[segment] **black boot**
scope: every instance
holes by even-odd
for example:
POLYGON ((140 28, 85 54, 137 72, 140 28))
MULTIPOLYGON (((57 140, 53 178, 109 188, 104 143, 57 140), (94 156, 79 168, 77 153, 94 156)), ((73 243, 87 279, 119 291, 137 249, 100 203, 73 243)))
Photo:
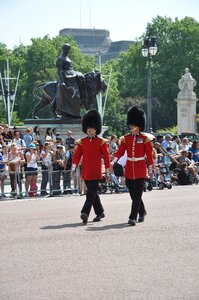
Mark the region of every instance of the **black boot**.
POLYGON ((138 222, 144 222, 145 216, 147 213, 145 211, 144 214, 140 215, 139 214, 138 222))
POLYGON ((97 222, 101 220, 101 219, 105 217, 105 215, 106 214, 102 213, 101 214, 96 216, 93 220, 93 222, 97 222))

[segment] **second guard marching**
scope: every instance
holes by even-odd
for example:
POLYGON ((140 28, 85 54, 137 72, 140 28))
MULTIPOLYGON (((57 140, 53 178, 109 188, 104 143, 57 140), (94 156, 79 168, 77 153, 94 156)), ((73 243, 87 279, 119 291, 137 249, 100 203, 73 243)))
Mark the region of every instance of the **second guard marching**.
POLYGON ((136 225, 136 222, 143 222, 145 217, 146 213, 145 207, 142 199, 142 195, 144 187, 144 183, 147 173, 147 166, 148 168, 148 173, 151 178, 153 178, 153 147, 151 142, 154 137, 150 134, 144 133, 143 131, 145 127, 145 115, 144 111, 140 108, 136 106, 133 106, 129 108, 127 115, 127 124, 130 129, 130 133, 121 137, 120 140, 120 144, 118 150, 114 154, 114 158, 111 164, 113 165, 118 159, 124 155, 125 151, 127 151, 127 160, 125 169, 126 185, 129 191, 132 201, 131 212, 130 212, 128 224, 133 226, 136 225))

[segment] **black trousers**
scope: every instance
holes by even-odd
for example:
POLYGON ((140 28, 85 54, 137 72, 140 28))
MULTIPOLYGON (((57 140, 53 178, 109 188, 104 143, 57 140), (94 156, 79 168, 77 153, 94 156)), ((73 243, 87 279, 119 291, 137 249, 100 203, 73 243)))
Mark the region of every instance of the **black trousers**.
POLYGON ((21 171, 19 174, 19 172, 15 173, 11 172, 13 173, 9 173, 10 179, 11 188, 11 192, 16 192, 16 186, 17 188, 16 184, 18 184, 19 189, 19 193, 23 192, 22 191, 22 175, 21 171))
POLYGON ((94 210, 96 215, 99 215, 103 213, 104 211, 104 209, 101 203, 100 196, 99 198, 98 192, 97 194, 98 188, 99 180, 85 180, 86 188, 87 186, 86 200, 81 211, 81 213, 86 213, 88 217, 89 215, 92 207, 93 205, 94 210))
POLYGON ((144 183, 145 179, 144 178, 141 178, 133 180, 129 179, 126 179, 126 185, 129 191, 132 201, 131 212, 129 218, 130 219, 132 219, 137 220, 138 214, 139 212, 139 215, 143 215, 146 212, 144 204, 142 200, 142 195, 144 187, 144 183))
POLYGON ((42 174, 41 189, 41 194, 46 192, 47 182, 48 184, 49 179, 49 175, 48 171, 49 173, 48 167, 45 167, 43 164, 42 166, 42 174))

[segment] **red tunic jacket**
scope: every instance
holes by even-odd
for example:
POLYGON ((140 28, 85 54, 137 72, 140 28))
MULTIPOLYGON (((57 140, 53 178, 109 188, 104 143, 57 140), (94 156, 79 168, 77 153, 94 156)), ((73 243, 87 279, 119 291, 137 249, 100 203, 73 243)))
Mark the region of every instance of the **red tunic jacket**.
POLYGON ((128 134, 124 136, 123 135, 120 139, 120 143, 121 142, 118 149, 114 154, 115 157, 119 159, 120 157, 124 155, 125 151, 127 151, 127 160, 125 170, 125 177, 128 179, 132 179, 145 178, 146 176, 147 171, 146 166, 146 161, 147 159, 147 164, 151 169, 153 165, 153 147, 151 142, 152 138, 151 135, 147 135, 147 133, 140 133, 137 135, 128 134))
POLYGON ((110 158, 109 151, 106 139, 100 138, 97 135, 95 138, 91 139, 87 137, 81 139, 77 141, 77 147, 73 156, 72 160, 72 164, 78 166, 79 163, 82 156, 82 178, 85 180, 94 180, 101 179, 102 177, 102 157, 104 160, 105 167, 107 170, 110 166, 110 158))

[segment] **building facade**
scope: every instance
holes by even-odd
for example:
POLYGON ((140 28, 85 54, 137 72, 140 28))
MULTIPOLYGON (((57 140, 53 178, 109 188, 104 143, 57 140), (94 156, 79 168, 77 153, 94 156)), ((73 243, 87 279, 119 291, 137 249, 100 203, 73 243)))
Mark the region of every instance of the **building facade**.
POLYGON ((97 57, 100 53, 102 63, 106 62, 108 60, 112 59, 117 58, 120 53, 128 51, 128 50, 130 46, 131 45, 136 43, 133 41, 120 41, 112 42, 109 31, 104 29, 82 29, 70 28, 66 28, 59 31, 59 35, 64 36, 69 36, 73 38, 75 40, 79 47, 82 53, 87 54, 93 55, 97 57))

